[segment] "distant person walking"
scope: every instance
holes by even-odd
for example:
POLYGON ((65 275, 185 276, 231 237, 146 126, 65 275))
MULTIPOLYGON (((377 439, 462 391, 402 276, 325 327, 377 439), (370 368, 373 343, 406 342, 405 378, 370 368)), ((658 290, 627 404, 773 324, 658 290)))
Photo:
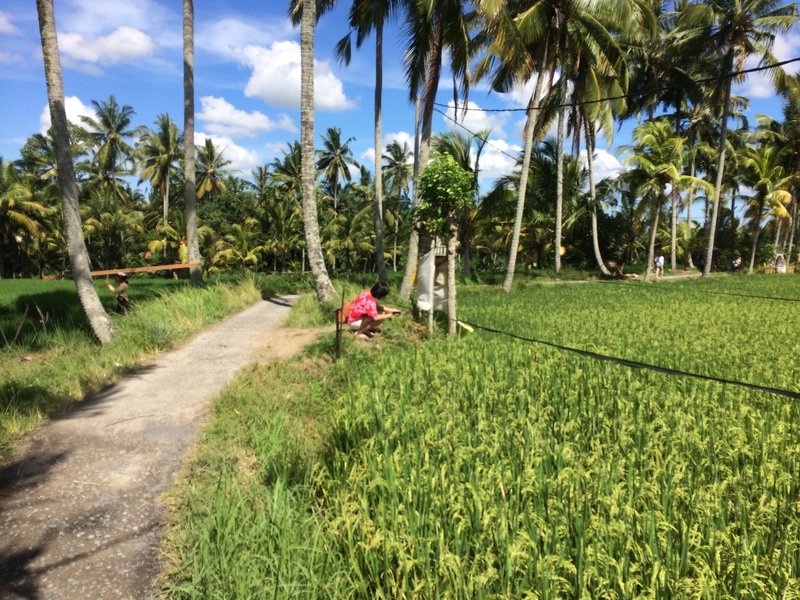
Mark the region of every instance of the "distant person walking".
POLYGON ((663 276, 664 268, 665 258, 663 254, 659 253, 654 259, 655 275, 656 279, 657 279, 663 276))
POLYGON ((733 260, 732 264, 734 272, 739 273, 741 269, 742 261, 742 257, 737 255, 735 259, 733 260))
POLYGON ((107 279, 105 282, 105 286, 116 296, 117 304, 117 312, 121 314, 127 313, 129 306, 129 292, 128 277, 126 273, 120 272, 116 274, 117 287, 115 288, 107 279))

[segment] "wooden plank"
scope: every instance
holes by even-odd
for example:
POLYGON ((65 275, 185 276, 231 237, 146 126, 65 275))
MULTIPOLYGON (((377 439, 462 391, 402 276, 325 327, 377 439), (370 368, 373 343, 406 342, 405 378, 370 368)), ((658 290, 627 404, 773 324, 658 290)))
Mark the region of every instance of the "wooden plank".
MULTIPOLYGON (((166 265, 160 265, 140 267, 120 268, 107 270, 93 271, 90 273, 93 277, 115 275, 118 273, 136 273, 143 272, 166 271, 185 269, 196 267, 200 267, 202 263, 197 262, 195 263, 178 263, 166 265)), ((42 277, 43 280, 62 279, 72 278, 70 274, 59 274, 57 275, 46 275, 42 277)))

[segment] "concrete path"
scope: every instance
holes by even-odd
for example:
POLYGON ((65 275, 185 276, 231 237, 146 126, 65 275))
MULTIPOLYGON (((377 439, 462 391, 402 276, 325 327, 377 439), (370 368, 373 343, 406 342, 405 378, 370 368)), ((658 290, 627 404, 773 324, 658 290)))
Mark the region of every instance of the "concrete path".
POLYGON ((153 582, 159 571, 158 554, 164 510, 157 499, 169 486, 183 456, 203 423, 211 399, 220 393, 239 369, 257 360, 284 353, 308 341, 308 333, 279 329, 288 312, 292 298, 261 302, 205 331, 180 348, 162 355, 110 389, 80 404, 77 409, 48 423, 25 444, 15 459, 0 469, 0 599, 62 599, 149 598, 155 593, 153 582))

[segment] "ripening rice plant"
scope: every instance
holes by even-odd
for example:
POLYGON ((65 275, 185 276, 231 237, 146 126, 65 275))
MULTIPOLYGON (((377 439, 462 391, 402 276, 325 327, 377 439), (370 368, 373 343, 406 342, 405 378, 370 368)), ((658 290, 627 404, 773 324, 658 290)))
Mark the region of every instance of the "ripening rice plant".
MULTIPOLYGON (((348 365, 350 383, 339 399, 328 457, 316 470, 315 492, 333 548, 351 567, 335 578, 342 597, 492 598, 793 597, 800 595, 800 411, 797 400, 710 382, 635 370, 489 334, 384 355, 361 367, 348 365)), ((726 376, 736 375, 744 360, 727 342, 732 336, 750 362, 754 351, 764 355, 746 373, 773 385, 796 386, 789 373, 776 373, 773 367, 793 364, 780 342, 786 331, 779 319, 765 319, 769 334, 744 346, 744 338, 755 334, 742 315, 727 318, 720 304, 731 299, 659 297, 666 310, 654 310, 647 291, 580 287, 536 289, 489 303, 478 293, 464 311, 473 321, 541 337, 650 362, 726 376), (664 325, 666 318, 689 311, 690 328, 664 325)))

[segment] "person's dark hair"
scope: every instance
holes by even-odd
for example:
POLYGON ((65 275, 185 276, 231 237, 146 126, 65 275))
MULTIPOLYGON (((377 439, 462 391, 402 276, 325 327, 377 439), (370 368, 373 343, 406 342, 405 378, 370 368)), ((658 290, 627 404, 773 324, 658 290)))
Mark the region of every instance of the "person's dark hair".
POLYGON ((386 297, 389 293, 390 289, 389 285, 385 282, 379 281, 371 288, 370 293, 374 298, 379 299, 386 297))

